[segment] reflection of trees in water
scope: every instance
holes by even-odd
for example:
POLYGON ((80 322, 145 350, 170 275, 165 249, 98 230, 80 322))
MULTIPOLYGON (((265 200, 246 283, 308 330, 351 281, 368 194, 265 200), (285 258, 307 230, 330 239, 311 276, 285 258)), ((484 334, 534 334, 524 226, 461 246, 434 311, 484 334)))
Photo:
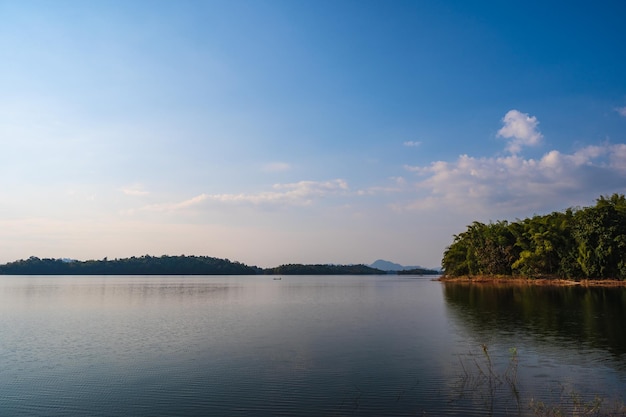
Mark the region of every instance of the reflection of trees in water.
POLYGON ((508 333, 512 330, 526 332, 538 338, 555 339, 560 343, 586 344, 590 346, 603 349, 618 357, 626 353, 626 288, 596 288, 573 286, 569 287, 507 286, 455 283, 444 283, 444 296, 448 307, 465 326, 474 331, 508 333))

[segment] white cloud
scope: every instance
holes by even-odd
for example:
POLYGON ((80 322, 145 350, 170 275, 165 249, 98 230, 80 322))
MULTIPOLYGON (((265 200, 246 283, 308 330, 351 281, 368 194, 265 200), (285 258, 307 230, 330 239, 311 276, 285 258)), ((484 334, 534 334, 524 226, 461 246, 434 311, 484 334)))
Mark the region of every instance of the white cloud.
POLYGON ((269 163, 263 166, 262 169, 265 172, 283 172, 288 171, 291 169, 291 165, 287 163, 283 162, 272 162, 274 163, 269 163))
POLYGON ((207 199, 209 195, 203 194, 198 195, 189 199, 178 202, 172 203, 165 203, 148 205, 136 210, 132 210, 127 213, 131 214, 137 211, 164 212, 173 212, 188 209, 196 206, 207 199))
POLYGON ((337 179, 324 182, 310 181, 302 181, 294 183, 280 184, 273 185, 273 190, 254 193, 207 194, 203 193, 191 198, 177 202, 150 204, 137 209, 126 210, 125 214, 130 215, 140 212, 155 212, 168 213, 184 211, 199 207, 204 203, 213 202, 226 204, 273 205, 305 206, 312 204, 314 200, 336 195, 348 194, 349 188, 347 182, 341 179, 337 179))
POLYGON ((363 189, 356 191, 356 195, 361 196, 371 196, 383 194, 400 193, 406 190, 407 182, 404 177, 391 177, 387 179, 391 182, 389 184, 382 186, 373 186, 363 189))
POLYGON ((539 144, 543 136, 538 130, 538 123, 537 118, 521 112, 517 110, 509 110, 502 120, 504 125, 497 133, 498 137, 509 139, 507 149, 511 154, 518 154, 523 146, 534 146, 539 144))
POLYGON ((123 194, 130 196, 143 196, 151 194, 148 191, 144 190, 142 186, 138 184, 134 184, 123 188, 121 190, 123 194))
POLYGON ((270 191, 247 194, 243 193, 237 194, 216 194, 207 196, 210 200, 225 203, 245 203, 258 205, 261 204, 276 204, 307 205, 311 204, 315 198, 323 198, 330 195, 334 195, 347 192, 349 188, 345 180, 339 179, 324 182, 310 181, 301 181, 296 183, 280 184, 275 184, 273 187, 274 191, 270 191))
POLYGON ((438 161, 426 166, 408 166, 404 168, 424 178, 415 183, 420 197, 415 201, 395 208, 420 209, 446 206, 466 210, 470 207, 483 213, 492 212, 523 212, 533 214, 528 210, 563 209, 582 200, 591 202, 602 193, 626 192, 626 144, 607 145, 589 146, 570 154, 562 153, 556 150, 546 153, 539 159, 526 159, 517 155, 502 157, 480 158, 463 155, 453 162, 438 161))
POLYGON ((622 107, 620 107, 615 109, 621 116, 626 117, 626 106, 622 107))
POLYGON ((611 146, 612 150, 609 156, 609 163, 611 167, 622 172, 626 172, 626 144, 619 144, 611 146))
POLYGON ((404 146, 409 147, 417 147, 421 145, 421 142, 419 141, 405 141, 403 144, 404 146))

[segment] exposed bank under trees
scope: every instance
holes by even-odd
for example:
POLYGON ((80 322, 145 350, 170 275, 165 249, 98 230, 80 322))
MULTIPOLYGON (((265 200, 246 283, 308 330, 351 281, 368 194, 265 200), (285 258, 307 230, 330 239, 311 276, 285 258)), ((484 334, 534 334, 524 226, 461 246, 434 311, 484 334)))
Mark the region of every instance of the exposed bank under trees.
POLYGON ((609 197, 601 196, 594 206, 568 209, 563 212, 555 212, 513 222, 499 221, 487 224, 475 222, 468 226, 466 231, 454 236, 454 241, 444 252, 442 264, 445 276, 501 275, 508 276, 519 275, 534 278, 546 276, 577 280, 584 279, 626 279, 626 198, 618 193, 609 197))

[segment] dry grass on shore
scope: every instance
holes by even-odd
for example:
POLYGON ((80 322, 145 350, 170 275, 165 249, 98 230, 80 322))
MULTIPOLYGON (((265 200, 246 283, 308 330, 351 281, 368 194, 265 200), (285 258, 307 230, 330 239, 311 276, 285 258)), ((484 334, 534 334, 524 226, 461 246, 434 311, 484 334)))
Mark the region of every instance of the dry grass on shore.
POLYGON ((443 275, 436 280, 443 282, 474 284, 511 285, 525 285, 548 286, 572 286, 595 287, 626 287, 626 280, 616 280, 612 279, 596 280, 585 279, 577 281, 545 276, 535 278, 520 276, 490 275, 456 276, 449 276, 443 275))

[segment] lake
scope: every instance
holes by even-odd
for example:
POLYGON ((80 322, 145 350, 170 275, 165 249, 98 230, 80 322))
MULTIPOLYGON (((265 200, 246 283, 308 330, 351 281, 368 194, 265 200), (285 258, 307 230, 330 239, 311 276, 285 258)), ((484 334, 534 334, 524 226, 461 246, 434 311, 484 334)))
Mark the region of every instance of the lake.
POLYGON ((594 407, 602 399, 602 406, 616 411, 626 398, 626 288, 532 287, 496 287, 433 282, 431 277, 389 275, 385 276, 284 276, 279 281, 267 276, 0 276, 0 416, 282 416, 549 415, 552 406, 567 412, 594 407))

